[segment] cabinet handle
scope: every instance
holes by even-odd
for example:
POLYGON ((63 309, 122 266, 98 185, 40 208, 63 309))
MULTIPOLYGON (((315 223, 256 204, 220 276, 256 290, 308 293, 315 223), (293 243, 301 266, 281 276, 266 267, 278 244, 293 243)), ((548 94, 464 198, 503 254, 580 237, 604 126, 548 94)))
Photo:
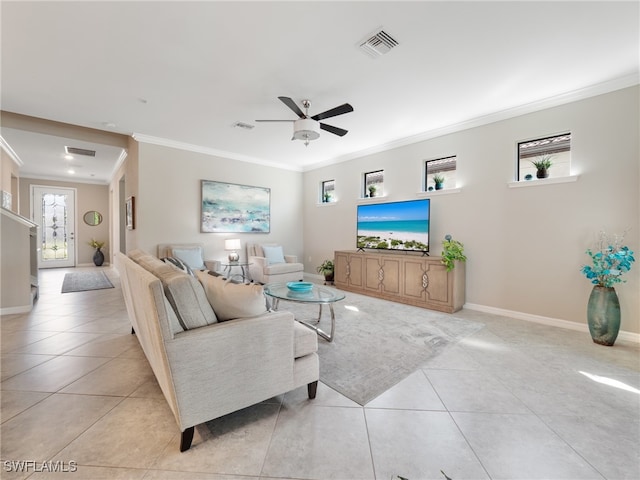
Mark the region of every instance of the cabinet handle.
POLYGON ((379 281, 383 281, 384 277, 384 271, 381 267, 378 272, 378 277, 379 281))
POLYGON ((423 289, 426 289, 428 287, 429 283, 429 279, 427 274, 425 272, 422 277, 422 283, 423 289))

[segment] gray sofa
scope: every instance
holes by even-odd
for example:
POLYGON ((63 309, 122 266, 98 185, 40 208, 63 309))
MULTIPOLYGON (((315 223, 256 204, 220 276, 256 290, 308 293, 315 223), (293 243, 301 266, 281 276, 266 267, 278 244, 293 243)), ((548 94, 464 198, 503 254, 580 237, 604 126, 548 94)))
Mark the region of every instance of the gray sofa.
POLYGON ((121 279, 123 293, 132 326, 179 427, 182 433, 180 447, 181 452, 189 449, 193 439, 195 426, 306 385, 310 399, 315 398, 319 373, 316 335, 310 330, 295 322, 291 313, 266 311, 260 315, 218 322, 210 308, 204 289, 197 279, 164 263, 159 259, 138 250, 125 255, 116 252, 115 263, 121 279))

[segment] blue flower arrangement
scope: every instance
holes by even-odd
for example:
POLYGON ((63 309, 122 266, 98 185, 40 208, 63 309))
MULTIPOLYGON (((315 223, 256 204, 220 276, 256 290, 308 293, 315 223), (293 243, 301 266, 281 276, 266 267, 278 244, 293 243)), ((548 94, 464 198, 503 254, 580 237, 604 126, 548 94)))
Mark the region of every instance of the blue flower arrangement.
POLYGON ((623 273, 628 272, 631 268, 631 264, 635 261, 634 254, 628 247, 621 245, 625 235, 615 235, 612 242, 604 232, 600 232, 598 247, 595 251, 588 249, 585 253, 590 256, 592 261, 592 265, 583 265, 581 271, 590 282, 595 285, 609 288, 618 283, 625 282, 621 277, 623 273))

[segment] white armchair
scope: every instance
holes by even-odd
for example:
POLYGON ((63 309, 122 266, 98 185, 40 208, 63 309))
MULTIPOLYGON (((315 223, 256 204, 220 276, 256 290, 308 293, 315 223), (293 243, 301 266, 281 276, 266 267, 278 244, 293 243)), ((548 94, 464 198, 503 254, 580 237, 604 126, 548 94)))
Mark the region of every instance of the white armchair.
POLYGON ((282 246, 275 244, 257 244, 247 243, 247 260, 249 264, 249 270, 252 278, 255 282, 264 283, 298 281, 302 281, 304 267, 302 263, 297 263, 297 256, 293 255, 283 255, 282 246))

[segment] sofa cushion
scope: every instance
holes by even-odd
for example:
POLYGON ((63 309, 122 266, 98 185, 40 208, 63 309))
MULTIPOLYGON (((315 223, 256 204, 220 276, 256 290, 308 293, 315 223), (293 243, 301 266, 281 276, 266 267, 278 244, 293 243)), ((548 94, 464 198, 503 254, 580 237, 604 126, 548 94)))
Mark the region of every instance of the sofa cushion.
POLYGON ((182 271, 190 275, 194 275, 192 269, 185 262, 180 259, 176 257, 166 257, 161 259, 164 263, 174 267, 178 270, 182 271))
POLYGON ((222 277, 209 275, 207 272, 195 271, 196 275, 204 288, 205 294, 219 321, 223 321, 238 318, 242 318, 251 317, 263 314, 267 311, 265 299, 262 286, 254 284, 238 284, 227 281, 222 277))
POLYGON ((294 324, 294 358, 299 358, 317 351, 318 347, 317 334, 312 330, 296 321, 294 324))
POLYGON ((203 257, 204 259, 202 247, 198 246, 194 246, 192 247, 176 247, 172 248, 172 256, 178 258, 188 265, 192 270, 202 270, 206 268, 204 264, 203 257))
POLYGON ((282 246, 274 246, 262 245, 262 249, 269 265, 285 263, 285 260, 282 246))

